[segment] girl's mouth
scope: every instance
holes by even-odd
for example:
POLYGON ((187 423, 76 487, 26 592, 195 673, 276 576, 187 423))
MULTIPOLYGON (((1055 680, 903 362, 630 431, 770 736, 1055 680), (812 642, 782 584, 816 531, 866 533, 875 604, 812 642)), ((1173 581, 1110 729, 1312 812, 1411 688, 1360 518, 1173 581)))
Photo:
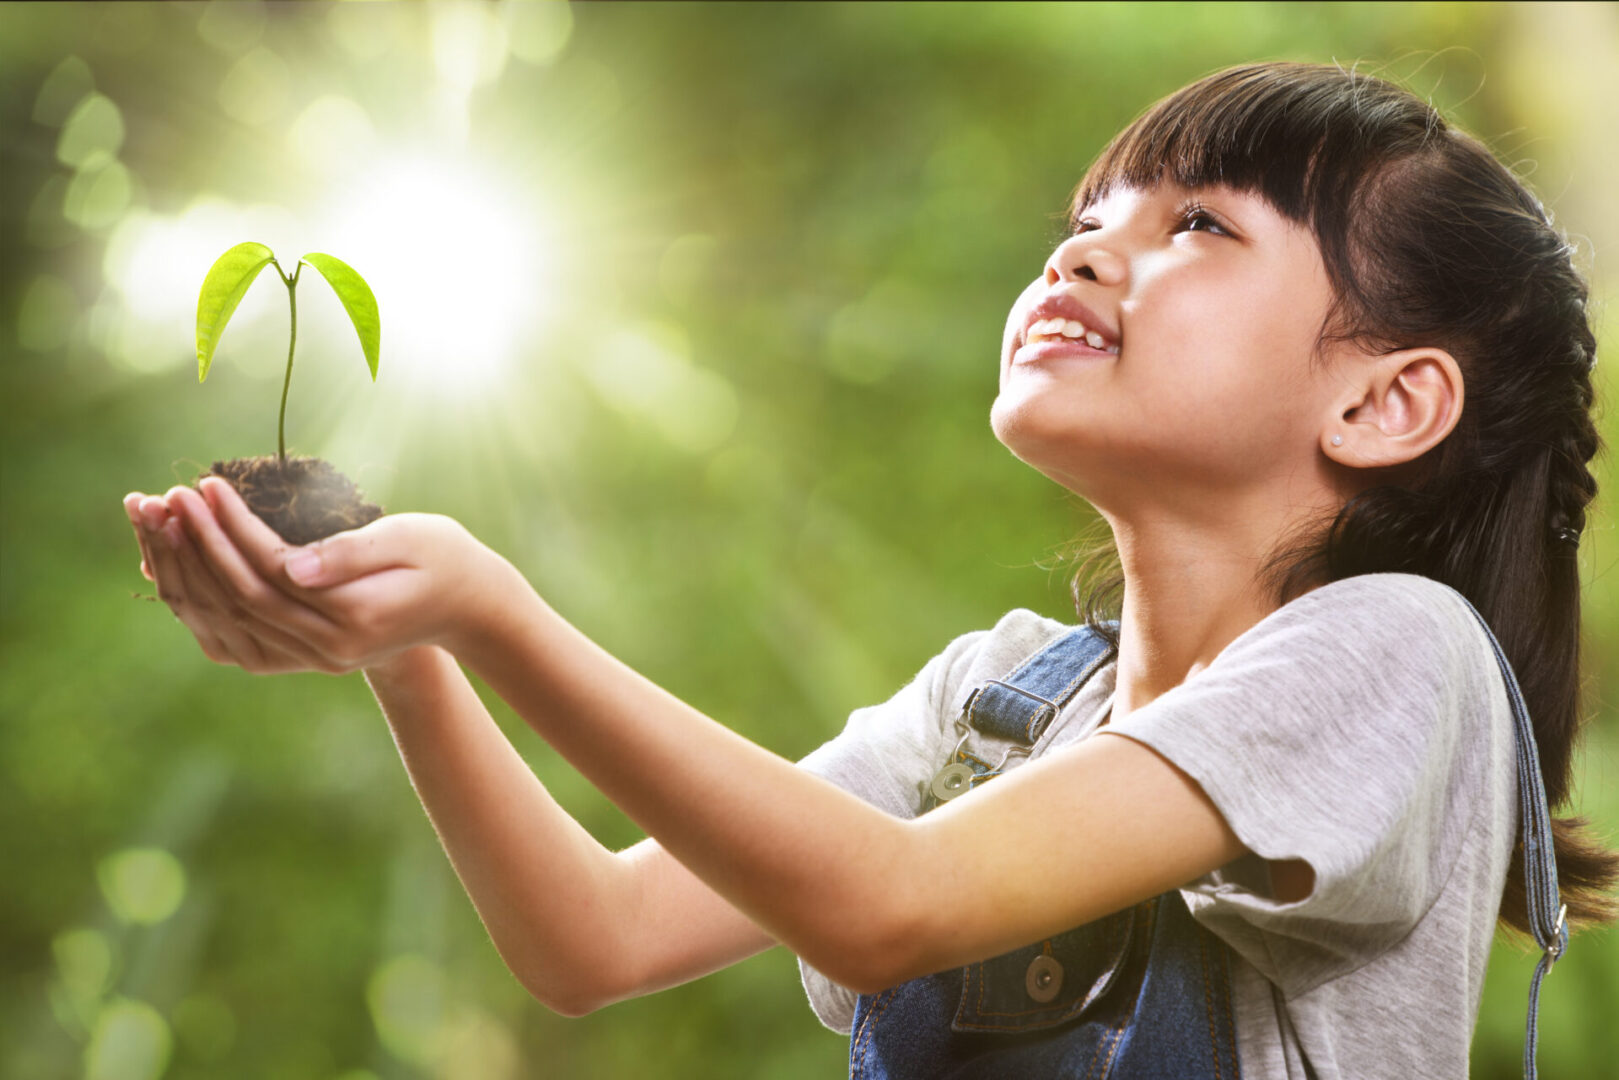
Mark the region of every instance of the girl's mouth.
POLYGON ((1026 344, 1036 344, 1048 341, 1070 340, 1083 341, 1096 350, 1116 354, 1119 346, 1110 343, 1104 335, 1093 329, 1089 329, 1076 319, 1056 317, 1043 319, 1032 322, 1027 330, 1026 344))
POLYGON ((1072 338, 1061 336, 1031 335, 1029 341, 1016 349, 1011 360, 1012 365, 1031 363, 1066 357, 1094 359, 1104 359, 1116 356, 1119 350, 1117 346, 1106 346, 1099 348, 1091 344, 1084 338, 1072 338))
POLYGON ((1012 364, 1029 363, 1062 357, 1092 359, 1119 355, 1117 332, 1104 333, 1074 317, 1083 310, 1087 322, 1091 314, 1075 301, 1058 296, 1047 298, 1037 305, 1028 321, 1012 357, 1012 364))

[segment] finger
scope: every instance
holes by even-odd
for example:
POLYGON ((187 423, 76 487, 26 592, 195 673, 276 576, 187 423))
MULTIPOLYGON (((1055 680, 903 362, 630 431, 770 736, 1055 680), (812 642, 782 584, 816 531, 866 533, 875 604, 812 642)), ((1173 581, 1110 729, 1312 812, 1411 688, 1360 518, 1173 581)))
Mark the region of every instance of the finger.
POLYGON ((394 566, 415 565, 409 555, 408 540, 401 536, 401 520, 414 515, 397 515, 300 547, 288 545, 255 515, 231 486, 218 478, 204 478, 198 485, 223 531, 267 580, 288 583, 307 589, 321 589, 394 566))
POLYGON ((185 572, 185 541, 178 522, 168 523, 167 509, 160 500, 150 496, 137 495, 126 499, 126 508, 137 522, 136 533, 143 552, 143 571, 157 586, 158 594, 178 620, 191 632, 206 656, 218 663, 238 663, 250 670, 327 670, 311 658, 290 657, 285 649, 270 643, 229 642, 215 630, 216 615, 211 614, 207 594, 200 594, 197 578, 185 572), (168 531, 148 528, 149 521, 164 520, 168 531))
POLYGON ((146 535, 139 508, 143 493, 133 492, 125 496, 123 505, 133 530, 141 555, 140 572, 148 581, 155 581, 151 568, 152 560, 149 553, 146 535))
MULTIPOLYGON (((205 477, 199 481, 198 490, 226 539, 244 555, 248 563, 267 581, 292 588, 286 590, 308 602, 319 603, 316 598, 300 590, 327 587, 376 570, 400 564, 397 542, 389 545, 386 553, 380 550, 372 533, 377 523, 362 529, 349 530, 302 547, 289 544, 255 514, 232 486, 218 477, 205 477), (312 552, 321 571, 315 577, 301 572, 295 579, 287 569, 290 561, 312 552)), ((185 489, 174 489, 169 493, 172 498, 185 489)))
POLYGON ((168 566, 170 579, 177 579, 172 563, 172 545, 164 539, 162 530, 170 516, 162 498, 143 494, 137 503, 136 509, 140 524, 138 528, 147 565, 155 585, 159 585, 161 595, 163 569, 168 566))
POLYGON ((232 663, 250 672, 265 674, 293 670, 308 670, 316 664, 293 654, 299 649, 298 643, 253 617, 252 613, 239 605, 217 578, 177 516, 165 529, 175 535, 176 566, 181 577, 181 587, 187 598, 187 622, 207 655, 219 662, 232 663))
MULTIPOLYGON (((251 510, 233 486, 221 478, 208 476, 199 480, 197 490, 203 503, 231 543, 262 578, 268 581, 284 581, 283 567, 287 550, 292 546, 251 510)), ((172 489, 171 495, 187 489, 172 489)))
POLYGON ((145 562, 156 586, 159 598, 169 605, 178 618, 178 608, 184 604, 184 597, 179 587, 180 578, 173 547, 161 530, 161 525, 155 529, 148 523, 151 518, 148 508, 147 497, 143 497, 136 510, 141 520, 136 529, 145 562))
POLYGON ((167 509, 162 498, 155 496, 143 496, 138 503, 138 508, 143 523, 148 530, 154 531, 160 529, 168 517, 167 509))
POLYGON ((141 554, 140 571, 143 577, 155 583, 156 579, 152 568, 153 560, 148 547, 148 543, 144 528, 137 524, 133 530, 141 554))
POLYGON ((194 606, 202 609, 216 635, 241 660, 243 668, 259 673, 299 670, 340 671, 349 669, 331 657, 321 643, 340 637, 333 622, 261 578, 230 543, 199 496, 188 489, 170 494, 177 524, 184 526, 186 543, 179 560, 194 606))
POLYGON ((194 582, 185 570, 182 549, 186 543, 183 532, 177 522, 171 522, 156 531, 151 547, 155 563, 155 573, 159 596, 169 607, 177 619, 191 632, 208 658, 220 663, 235 663, 235 656, 214 631, 209 615, 197 602, 194 582))
POLYGON ((239 619, 244 616, 285 633, 279 637, 311 641, 328 640, 336 630, 336 624, 324 614, 266 578, 223 530, 214 514, 198 493, 186 488, 177 488, 168 493, 168 505, 181 521, 227 606, 239 619))

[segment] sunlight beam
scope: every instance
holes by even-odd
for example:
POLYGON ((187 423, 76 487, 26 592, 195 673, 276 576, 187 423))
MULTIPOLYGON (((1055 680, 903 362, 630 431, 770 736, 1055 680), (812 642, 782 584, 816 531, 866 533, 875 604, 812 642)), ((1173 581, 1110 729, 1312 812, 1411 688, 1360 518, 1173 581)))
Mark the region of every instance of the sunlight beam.
POLYGON ((546 319, 548 266, 528 200, 515 198, 490 178, 463 163, 416 156, 386 162, 344 192, 321 235, 330 237, 330 249, 362 272, 372 284, 382 311, 384 368, 396 365, 402 377, 417 386, 459 397, 496 393, 511 373, 525 335, 546 319))

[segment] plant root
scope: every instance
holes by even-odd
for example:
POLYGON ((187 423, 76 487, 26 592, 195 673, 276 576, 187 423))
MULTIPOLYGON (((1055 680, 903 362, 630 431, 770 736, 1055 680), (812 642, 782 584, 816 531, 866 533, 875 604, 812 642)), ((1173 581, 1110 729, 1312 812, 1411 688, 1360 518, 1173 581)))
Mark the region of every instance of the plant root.
POLYGON ((385 512, 381 507, 366 501, 357 486, 327 461, 309 456, 289 456, 284 461, 273 454, 214 462, 207 475, 217 475, 232 485, 253 512, 290 544, 302 545, 373 522, 385 512))

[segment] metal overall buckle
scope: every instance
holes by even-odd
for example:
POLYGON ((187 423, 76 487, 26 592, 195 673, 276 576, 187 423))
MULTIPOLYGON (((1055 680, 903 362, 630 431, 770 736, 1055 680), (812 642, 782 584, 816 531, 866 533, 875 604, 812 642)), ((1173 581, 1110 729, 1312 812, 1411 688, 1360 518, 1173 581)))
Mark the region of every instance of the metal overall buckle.
MULTIPOLYGON (((959 738, 945 763, 930 780, 927 790, 941 803, 951 801, 971 789, 973 778, 978 775, 968 763, 957 760, 973 730, 967 719, 980 690, 976 688, 966 699, 956 722, 956 728, 959 738)), ((984 683, 1001 686, 1033 700, 1050 709, 1053 722, 1060 712, 1060 707, 1054 702, 1016 686, 998 679, 989 679, 984 683)), ((1003 771, 1014 755, 1027 756, 1031 753, 1031 747, 1013 745, 1009 747, 999 763, 986 775, 996 775, 1003 771)))
POLYGON ((1560 907, 1551 936, 1551 940, 1544 946, 1544 951, 1548 960, 1548 967, 1559 959, 1565 947, 1564 931, 1567 909, 1567 904, 1563 903, 1560 907))

